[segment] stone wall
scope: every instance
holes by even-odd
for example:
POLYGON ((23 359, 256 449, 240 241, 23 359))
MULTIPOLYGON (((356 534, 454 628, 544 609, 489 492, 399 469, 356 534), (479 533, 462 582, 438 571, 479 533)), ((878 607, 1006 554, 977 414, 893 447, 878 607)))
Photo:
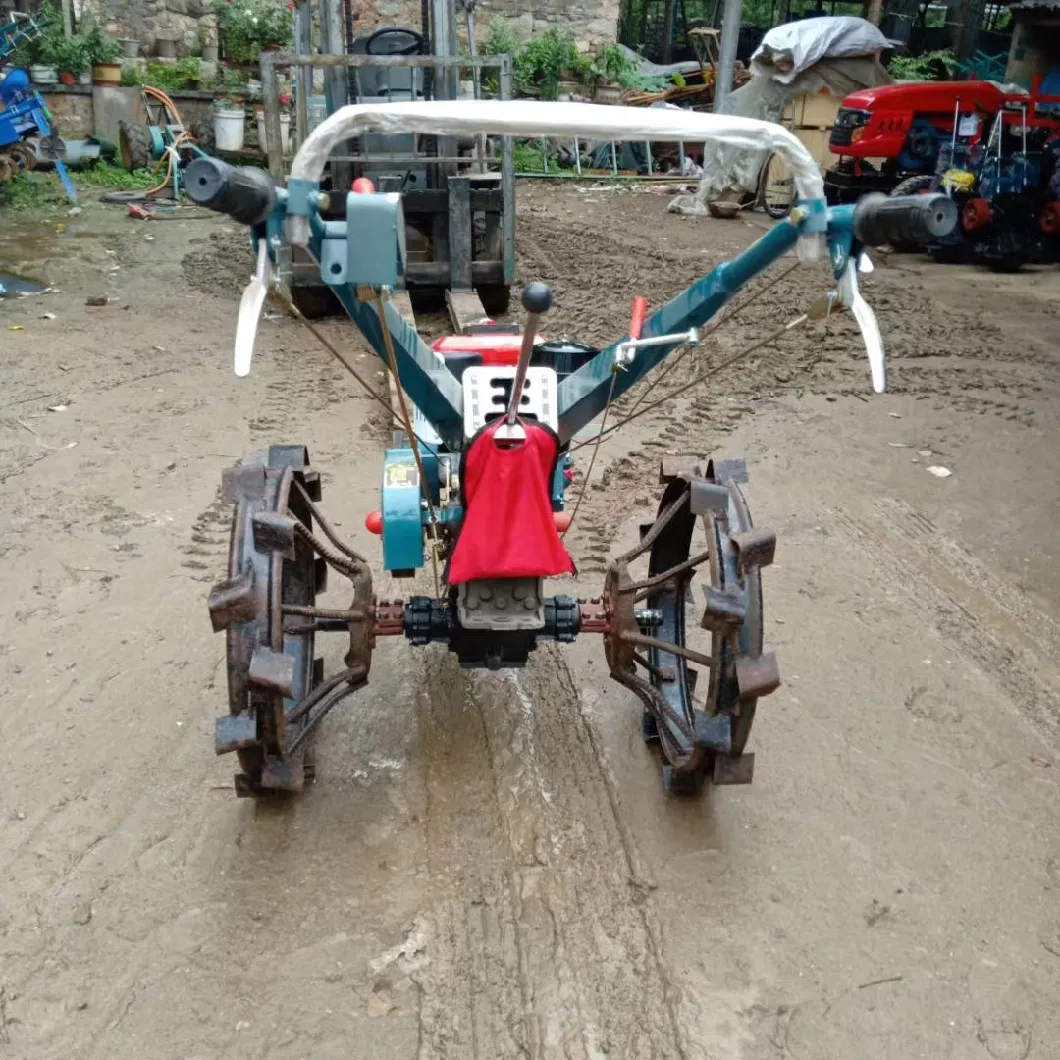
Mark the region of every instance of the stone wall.
MULTIPOLYGON (((480 45, 487 35, 491 18, 503 18, 512 25, 518 38, 525 39, 554 27, 565 29, 585 46, 616 40, 619 15, 619 0, 480 0, 476 10, 476 29, 480 45)), ((210 11, 210 0, 87 0, 85 10, 103 21, 109 31, 119 37, 140 40, 142 55, 154 55, 156 38, 175 37, 182 46, 182 53, 194 45, 199 27, 204 27, 211 41, 216 41, 216 20, 210 11)), ((356 32, 360 34, 383 25, 419 27, 421 23, 421 6, 419 0, 355 0, 356 32)), ((466 43, 463 20, 458 17, 460 37, 466 43)))
MULTIPOLYGON (((619 13, 619 0, 481 0, 476 5, 476 32, 480 45, 488 33, 491 18, 499 18, 508 21, 521 41, 552 28, 564 29, 584 46, 616 41, 619 13)), ((358 10, 357 29, 359 33, 381 25, 403 25, 418 28, 421 23, 421 8, 418 0, 375 0, 358 10)), ((457 14, 461 41, 467 42, 463 19, 457 14)))
POLYGON ((200 26, 209 42, 216 42, 216 17, 212 13, 209 0, 92 0, 84 5, 85 14, 102 22, 110 33, 120 38, 139 40, 142 55, 149 56, 156 54, 155 42, 159 39, 175 39, 178 43, 178 54, 187 54, 195 46, 200 26))

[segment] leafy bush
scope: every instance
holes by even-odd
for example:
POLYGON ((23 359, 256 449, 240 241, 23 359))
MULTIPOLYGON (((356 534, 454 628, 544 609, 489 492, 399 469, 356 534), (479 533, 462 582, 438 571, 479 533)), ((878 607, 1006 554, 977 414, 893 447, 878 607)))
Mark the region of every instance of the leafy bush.
POLYGON ((552 29, 533 39, 515 55, 513 64, 515 86, 517 90, 524 93, 536 91, 542 99, 556 99, 558 84, 565 74, 576 74, 584 63, 572 36, 557 29, 552 29))
POLYGON ((909 56, 894 56, 888 66, 888 71, 895 80, 943 80, 953 75, 959 67, 954 53, 950 50, 938 50, 915 57, 909 56))
POLYGON ((276 0, 214 0, 213 9, 217 16, 221 40, 227 58, 238 63, 256 62, 262 50, 284 47, 292 41, 294 24, 293 3, 276 0))
POLYGON ((92 23, 88 29, 82 35, 88 55, 89 62, 92 66, 113 63, 117 61, 121 53, 121 45, 116 39, 107 34, 99 23, 92 23))
POLYGON ((90 65, 89 53, 83 38, 61 36, 49 42, 46 52, 48 62, 56 67, 60 72, 78 75, 86 71, 90 65))
POLYGON ((197 88, 203 79, 200 59, 193 57, 187 57, 170 64, 154 62, 148 64, 145 83, 157 88, 176 91, 197 88))

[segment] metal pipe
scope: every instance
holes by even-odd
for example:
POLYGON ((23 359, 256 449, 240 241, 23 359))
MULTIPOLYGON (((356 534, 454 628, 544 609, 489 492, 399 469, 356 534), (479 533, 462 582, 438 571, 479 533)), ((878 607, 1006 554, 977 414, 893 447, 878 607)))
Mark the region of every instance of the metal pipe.
POLYGON ((731 93, 743 10, 743 0, 724 0, 724 7, 718 68, 715 89, 715 113, 726 113, 728 98, 731 93))
POLYGON ((540 317, 550 308, 552 301, 552 291, 544 284, 534 283, 523 290, 522 303, 528 315, 524 331, 520 353, 508 406, 505 416, 505 425, 511 429, 515 424, 522 398, 526 375, 532 354, 540 317))

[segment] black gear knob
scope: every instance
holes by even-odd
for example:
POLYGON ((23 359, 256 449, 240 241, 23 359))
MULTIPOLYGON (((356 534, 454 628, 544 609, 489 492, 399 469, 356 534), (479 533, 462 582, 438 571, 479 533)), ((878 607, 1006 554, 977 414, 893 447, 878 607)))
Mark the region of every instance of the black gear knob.
POLYGON ((546 313, 552 305, 553 295, 550 288, 546 283, 534 282, 525 287, 522 293, 521 300, 523 307, 528 313, 538 315, 546 313))

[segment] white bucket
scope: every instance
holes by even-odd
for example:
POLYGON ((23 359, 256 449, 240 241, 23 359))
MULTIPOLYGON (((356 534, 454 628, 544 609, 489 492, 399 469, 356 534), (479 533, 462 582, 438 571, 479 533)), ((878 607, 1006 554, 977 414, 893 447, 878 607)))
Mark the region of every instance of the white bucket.
POLYGON ((218 109, 214 114, 214 123, 215 145, 218 150, 234 152, 242 149, 244 141, 244 124, 245 114, 242 108, 236 109, 218 109))
MULTIPOLYGON (((280 114, 282 152, 286 154, 290 154, 290 134, 291 118, 289 114, 280 114)), ((263 114, 258 114, 257 119, 257 125, 259 145, 262 152, 268 152, 265 118, 263 114)))

